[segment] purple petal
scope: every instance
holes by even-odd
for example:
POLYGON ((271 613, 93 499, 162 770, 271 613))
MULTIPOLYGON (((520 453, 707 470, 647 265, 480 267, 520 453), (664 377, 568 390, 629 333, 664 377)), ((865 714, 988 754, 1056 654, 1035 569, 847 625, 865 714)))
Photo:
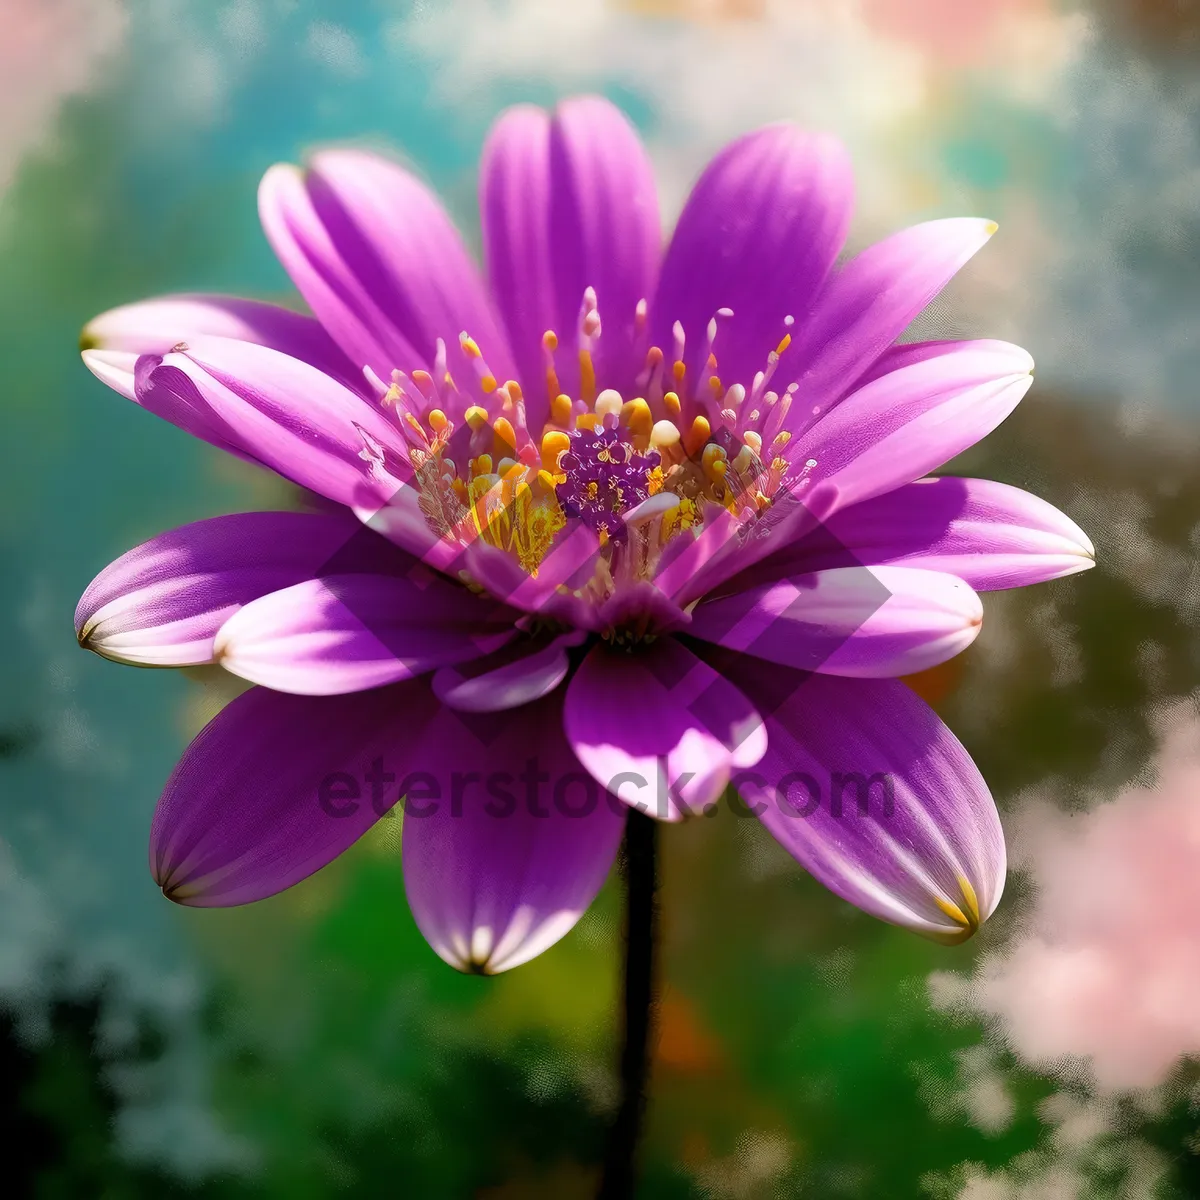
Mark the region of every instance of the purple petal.
POLYGON ((443 338, 452 355, 452 370, 459 387, 473 385, 473 375, 458 350, 460 332, 473 336, 501 383, 514 371, 506 340, 497 322, 477 270, 454 227, 435 196, 408 172, 378 155, 346 149, 318 152, 306 173, 285 164, 270 168, 262 182, 258 201, 264 230, 287 272, 324 326, 356 366, 369 366, 386 381, 394 368, 433 370, 437 339, 443 338))
POLYGON ((962 580, 934 571, 888 566, 846 566, 800 575, 705 603, 696 607, 688 634, 800 670, 859 677, 895 677, 919 672, 956 656, 976 638, 984 615, 978 595, 962 580))
POLYGON ((449 581, 418 565, 407 575, 335 575, 309 580, 259 598, 244 606, 223 625, 216 636, 215 653, 222 665, 233 673, 276 690, 307 695, 327 695, 366 690, 491 653, 515 636, 513 625, 518 614, 449 581))
POLYGON ((993 222, 970 218, 953 218, 928 222, 905 229, 866 249, 830 277, 810 322, 798 333, 791 357, 780 365, 779 386, 795 379, 801 386, 792 410, 792 427, 809 423, 813 406, 825 407, 855 384, 962 267, 984 245, 997 228, 993 222))
POLYGON ((166 786, 155 813, 150 838, 150 872, 168 898, 191 907, 235 906, 276 894, 312 874, 350 846, 395 803, 400 792, 375 787, 372 765, 403 774, 420 745, 434 707, 426 687, 411 681, 375 692, 339 697, 297 697, 257 688, 241 695, 219 713, 191 743, 166 786))
POLYGON ((232 339, 200 337, 164 357, 146 356, 138 360, 136 393, 140 405, 204 440, 271 469, 294 482, 346 506, 362 502, 364 489, 380 502, 392 496, 409 470, 398 430, 376 407, 312 366, 271 349, 232 339))
POLYGON ((581 762, 605 788, 635 809, 673 821, 711 805, 720 797, 733 768, 754 765, 765 750, 764 728, 756 711, 737 689, 673 638, 665 637, 632 653, 599 645, 588 654, 568 686, 564 711, 566 734, 581 762))
POLYGON ((139 355, 164 355, 178 344, 205 335, 225 337, 267 346, 311 365, 365 395, 365 382, 360 371, 350 362, 316 320, 272 304, 220 295, 185 294, 173 295, 114 308, 94 318, 84 328, 81 340, 85 361, 97 376, 129 398, 134 398, 133 367, 139 355))
MULTIPOLYGON (((925 703, 899 681, 848 680, 818 675, 797 678, 797 686, 767 719, 769 749, 753 771, 739 773, 733 783, 774 836, 802 866, 833 892, 873 915, 945 943, 963 942, 995 910, 1003 889, 1006 866, 1003 832, 987 786, 964 748, 925 703)), ((768 712, 760 693, 778 695, 778 668, 751 668, 734 678, 768 712)))
POLYGON ((940 466, 991 432, 1013 409, 1032 384, 1032 360, 1022 348, 996 340, 946 344, 945 352, 881 376, 847 397, 802 439, 803 454, 816 461, 815 477, 839 490, 839 508, 862 502, 913 481, 940 466))
POLYGON ((553 691, 563 682, 570 668, 569 649, 582 643, 585 636, 581 631, 549 639, 521 638, 495 654, 461 666, 447 666, 437 671, 432 680, 433 693, 448 707, 468 712, 489 712, 509 709, 530 703, 553 691))
MULTIPOLYGON (((352 539, 364 538, 360 525, 348 515, 263 512, 218 517, 193 523, 155 537, 121 556, 94 579, 80 599, 74 618, 79 644, 115 661, 151 666, 182 666, 212 662, 215 633, 243 604, 316 575, 327 562, 352 539)), ((395 553, 381 539, 381 551, 395 553)))
POLYGON ((443 709, 426 731, 421 758, 430 765, 420 792, 408 791, 402 846, 405 885, 414 918, 430 945, 446 961, 462 971, 491 974, 515 967, 547 949, 571 929, 600 890, 615 858, 625 817, 581 767, 562 736, 561 693, 503 714, 502 737, 480 737, 458 716, 443 709))
MULTIPOLYGON (((674 345, 673 324, 681 321, 686 337, 685 363, 694 391, 700 392, 706 357, 706 328, 718 309, 730 307, 734 314, 720 323, 714 346, 720 378, 748 386, 789 329, 784 318, 794 317, 800 328, 806 320, 844 242, 853 204, 853 170, 843 145, 831 136, 808 134, 790 125, 775 125, 748 135, 728 146, 709 165, 691 193, 667 251, 652 312, 655 341, 669 356, 674 345)), ((795 362, 795 349, 784 352, 780 370, 795 362)))
POLYGON ((1070 518, 1040 498, 1017 488, 987 480, 943 477, 924 479, 834 513, 818 531, 764 564, 776 578, 824 569, 851 559, 863 564, 898 564, 958 576, 977 590, 984 591, 1024 586, 1080 572, 1094 566, 1094 549, 1089 538, 1070 518))
POLYGON ((587 287, 595 288, 603 331, 593 351, 599 387, 629 388, 641 366, 634 325, 638 301, 650 298, 657 269, 661 234, 653 172, 639 137, 622 113, 602 97, 584 96, 563 101, 552 116, 532 106, 519 106, 504 113, 489 136, 481 164, 480 203, 489 280, 507 328, 527 395, 531 428, 540 429, 549 408, 542 338, 546 330, 555 330, 564 346, 556 361, 560 390, 577 396, 580 374, 575 348, 581 301, 587 287))

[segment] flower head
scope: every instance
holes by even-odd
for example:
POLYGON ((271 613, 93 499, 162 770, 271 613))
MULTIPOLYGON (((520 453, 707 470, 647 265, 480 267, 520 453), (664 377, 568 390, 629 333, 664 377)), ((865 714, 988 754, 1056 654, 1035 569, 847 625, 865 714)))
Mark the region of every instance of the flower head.
POLYGON ((651 168, 632 128, 607 101, 583 97, 547 112, 520 106, 500 118, 483 152, 481 198, 487 285, 434 197, 401 167, 362 151, 323 151, 306 170, 272 167, 259 190, 264 230, 315 316, 217 296, 174 297, 110 310, 85 329, 85 362, 113 388, 185 430, 335 502, 335 511, 218 517, 157 537, 106 568, 85 593, 76 616, 80 643, 112 659, 154 666, 219 662, 259 686, 228 706, 190 746, 161 799, 152 834, 152 871, 168 896, 187 904, 239 904, 286 888, 330 860, 403 797, 405 876, 416 919, 437 953, 462 969, 501 971, 538 953, 568 930, 599 889, 615 854, 627 805, 669 820, 711 809, 729 784, 799 862, 839 894, 878 916, 944 941, 963 940, 993 911, 1004 882, 1004 844, 993 802, 967 754, 929 708, 894 678, 946 661, 974 640, 983 616, 977 591, 1037 582, 1091 566, 1088 538, 1052 506, 1003 484, 926 475, 996 427, 1030 387, 1032 362, 1021 348, 995 341, 895 344, 908 323, 996 229, 986 220, 940 220, 902 231, 838 266, 852 205, 852 172, 840 143, 781 124, 748 135, 721 152, 698 181, 663 254, 651 168))

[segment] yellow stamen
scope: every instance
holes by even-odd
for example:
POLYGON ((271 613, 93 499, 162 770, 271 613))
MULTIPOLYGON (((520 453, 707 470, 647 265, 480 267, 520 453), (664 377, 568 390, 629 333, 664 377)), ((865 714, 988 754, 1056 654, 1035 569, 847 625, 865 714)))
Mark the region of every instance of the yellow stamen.
POLYGON ((426 371, 419 369, 411 371, 411 377, 414 382, 425 398, 429 398, 433 391, 433 383, 432 376, 426 371))
POLYGON ((494 392, 498 385, 496 378, 490 374, 486 374, 480 380, 480 385, 485 394, 490 394, 494 392))
POLYGON ((440 409, 434 407, 429 413, 427 418, 430 428, 438 433, 449 426, 449 420, 444 412, 440 409))
POLYGON ((781 356, 791 343, 791 334, 786 332, 776 347, 775 353, 781 356))
POLYGON ((583 413, 577 415, 575 419, 575 425, 577 429, 584 430, 594 430, 600 425, 600 418, 594 413, 583 413))
POLYGON ((701 459, 701 465, 704 472, 709 478, 715 481, 723 480, 727 469, 726 454, 722 447, 714 443, 710 443, 704 447, 701 459))
POLYGON ((468 425, 473 431, 477 431, 488 423, 488 414, 486 410, 479 406, 471 406, 466 410, 465 419, 468 425))
POLYGON ((573 407, 572 399, 563 393, 559 393, 554 398, 551 405, 551 420, 556 425, 565 427, 570 424, 573 407))
POLYGON ((506 417, 498 417, 493 425, 496 445, 495 447, 498 453, 512 452, 515 448, 516 438, 513 426, 506 417))
POLYGON ((663 404, 668 414, 672 417, 678 416, 681 410, 681 402, 677 393, 673 391, 668 391, 663 398, 663 404))
POLYGON ((684 439, 684 449, 689 456, 694 455, 709 439, 711 432, 710 424, 706 418, 698 415, 694 419, 692 426, 688 434, 684 439))
POLYGON ((482 357, 481 351, 474 339, 463 332, 460 336, 460 346, 464 353, 469 358, 478 359, 482 357))
POLYGON ((681 384, 686 373, 686 367, 683 361, 676 359, 672 369, 673 376, 678 383, 681 384))
POLYGON ((595 372, 590 350, 584 348, 579 351, 580 378, 580 394, 585 403, 591 405, 595 398, 595 372))
POLYGON ((493 462, 491 455, 487 454, 483 454, 470 461, 470 469, 473 477, 478 477, 492 472, 493 462))
POLYGON ((635 438, 649 438, 653 425, 653 417, 649 406, 645 399, 638 397, 627 402, 621 407, 620 414, 621 422, 635 438))
POLYGON ((566 433, 556 430, 546 431, 543 436, 540 449, 541 461, 544 468, 549 471, 557 471, 559 456, 570 447, 570 437, 566 433))

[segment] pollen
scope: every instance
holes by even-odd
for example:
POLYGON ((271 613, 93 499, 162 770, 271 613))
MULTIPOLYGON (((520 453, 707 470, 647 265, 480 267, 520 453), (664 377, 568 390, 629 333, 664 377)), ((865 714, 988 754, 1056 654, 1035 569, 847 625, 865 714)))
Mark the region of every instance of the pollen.
MULTIPOLYGON (((686 367, 688 339, 680 321, 673 322, 669 347, 648 345, 640 372, 623 377, 630 386, 621 391, 596 350, 604 327, 595 290, 586 288, 572 330, 545 330, 541 339, 543 380, 528 402, 518 380, 499 381, 487 365, 485 348, 465 329, 448 343, 439 337, 430 369, 393 370, 390 385, 369 374, 379 402, 404 433, 423 517, 439 537, 466 544, 479 539, 512 555, 531 574, 537 573, 560 531, 573 520, 593 529, 600 549, 595 576, 579 593, 603 598, 623 579, 652 579, 662 549, 672 538, 697 535, 713 511, 726 510, 741 521, 759 515, 784 485, 796 489, 810 485, 815 462, 788 451, 794 427, 786 420, 797 383, 775 392, 768 386, 792 338, 790 316, 773 347, 764 346, 763 368, 745 380, 722 378, 717 363, 731 309, 719 308, 701 331, 695 368, 686 367)), ((960 901, 942 898, 942 911, 964 929, 978 924, 978 903, 966 884, 960 901)), ((615 320, 641 340, 653 326, 645 300, 615 320)))

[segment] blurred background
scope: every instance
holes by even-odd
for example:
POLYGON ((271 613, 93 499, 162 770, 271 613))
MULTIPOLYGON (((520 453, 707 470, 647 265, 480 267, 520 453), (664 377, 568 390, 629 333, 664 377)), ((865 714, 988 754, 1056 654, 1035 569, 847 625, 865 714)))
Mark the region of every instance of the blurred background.
POLYGON ((534 963, 492 981, 455 975, 423 943, 405 907, 395 824, 385 820, 344 858, 283 896, 240 910, 189 911, 166 903, 148 876, 144 853, 156 795, 187 740, 237 689, 217 674, 124 670, 78 651, 70 628, 74 603, 92 576, 126 548, 170 526, 218 513, 291 504, 285 488, 140 411, 91 378, 75 353, 83 322, 115 304, 179 289, 293 299, 257 225, 254 188, 266 167, 325 141, 353 140, 398 151, 439 190, 476 245, 475 166, 485 129, 504 104, 599 89, 624 106, 649 142, 669 220, 706 156, 732 135, 780 117, 837 132, 853 151, 860 184, 854 244, 940 214, 991 216, 1002 230, 922 321, 921 333, 1002 336, 1028 347, 1039 365, 1034 391, 1000 431, 950 469, 1024 485, 1062 507, 1093 535, 1100 566, 1085 576, 986 599, 983 635, 960 660, 914 681, 975 755, 1001 806, 1016 866, 1003 907, 973 943, 942 949, 860 915, 809 881, 756 823, 726 819, 671 828, 664 838, 664 987, 640 1193, 647 1197, 1130 1200, 1200 1196, 1200 721, 1197 717, 1200 518, 1200 6, 1180 0, 423 0, 0 0, 0 539, 0 609, 7 632, 0 702, 0 1104, 10 1196, 45 1198, 406 1196, 569 1199, 591 1195, 615 1095, 620 889, 615 877, 576 931, 534 963))

